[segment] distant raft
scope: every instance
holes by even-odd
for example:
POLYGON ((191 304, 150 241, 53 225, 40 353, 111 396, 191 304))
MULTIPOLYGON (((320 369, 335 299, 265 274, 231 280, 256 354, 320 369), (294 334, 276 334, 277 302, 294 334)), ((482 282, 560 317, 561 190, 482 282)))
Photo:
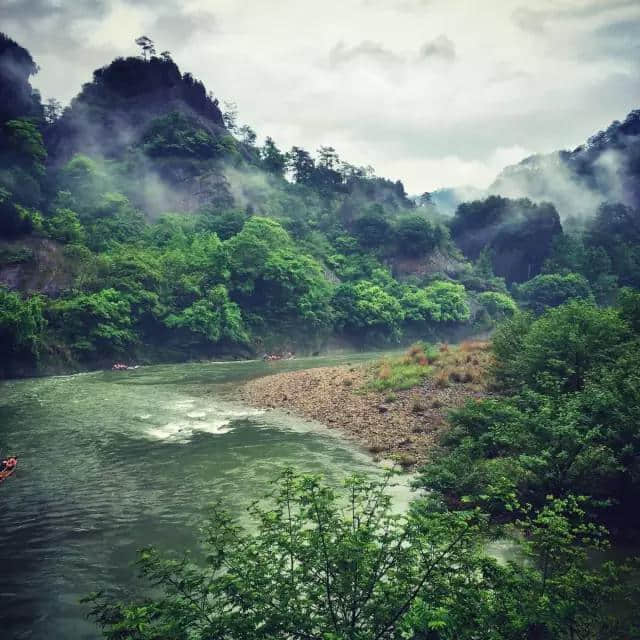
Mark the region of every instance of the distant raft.
POLYGON ((5 467, 0 473, 0 484, 7 478, 11 476, 15 471, 17 467, 18 462, 17 458, 13 457, 12 458, 16 462, 9 467, 5 467))

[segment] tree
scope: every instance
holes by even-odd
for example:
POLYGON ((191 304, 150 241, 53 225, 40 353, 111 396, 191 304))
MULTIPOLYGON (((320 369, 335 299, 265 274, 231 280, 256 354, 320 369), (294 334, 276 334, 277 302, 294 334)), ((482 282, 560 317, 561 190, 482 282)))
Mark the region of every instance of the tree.
POLYGON ((267 137, 263 146, 260 151, 262 162, 265 170, 278 176, 283 176, 287 165, 287 156, 280 151, 271 137, 267 137))
POLYGON ((236 103, 231 101, 224 101, 225 110, 222 115, 223 119, 224 125, 231 133, 235 132, 237 128, 238 108, 236 103))
POLYGON ((190 306, 176 313, 172 313, 165 319, 165 323, 168 327, 176 329, 186 329, 192 333, 203 337, 211 343, 217 343, 223 341, 231 343, 246 343, 249 338, 244 326, 240 309, 234 302, 230 301, 227 290, 221 283, 212 288, 205 297, 197 300, 190 306))
POLYGON ((601 309, 589 302, 572 300, 563 305, 546 311, 543 315, 533 321, 524 314, 518 314, 509 322, 498 328, 493 339, 493 347, 496 358, 495 373, 499 381, 509 387, 530 387, 543 392, 558 389, 564 392, 573 392, 583 389, 587 375, 595 365, 604 366, 615 361, 622 351, 631 334, 629 325, 622 319, 617 311, 609 308, 601 309))
POLYGON ((385 291, 382 287, 369 281, 362 280, 354 284, 350 283, 343 284, 336 288, 331 305, 336 309, 338 327, 357 333, 370 332, 393 338, 399 337, 400 331, 400 326, 404 319, 404 315, 400 302, 385 291))
POLYGON ((391 231, 391 226, 386 217, 384 211, 380 205, 373 205, 366 211, 356 219, 353 225, 353 233, 358 239, 362 246, 368 248, 376 248, 392 242, 391 231))
POLYGON ((483 249, 488 248, 492 250, 493 269, 496 275, 505 277, 508 282, 519 282, 530 279, 539 273, 544 262, 550 254, 554 237, 562 233, 559 215, 551 203, 536 204, 527 199, 512 200, 498 196, 490 196, 486 200, 463 203, 459 206, 450 222, 451 236, 467 258, 476 260, 483 249))
POLYGON ((150 57, 155 56, 156 52, 154 42, 148 37, 143 35, 135 39, 135 43, 141 48, 141 51, 145 61, 150 57))
POLYGON ((108 640, 210 640, 282 640, 526 640, 620 639, 636 637, 640 616, 634 604, 640 592, 631 575, 631 567, 618 567, 609 562, 595 569, 588 555, 606 548, 606 530, 587 523, 583 498, 550 499, 538 511, 511 501, 521 516, 514 527, 525 562, 499 562, 482 554, 478 547, 487 530, 484 517, 478 511, 450 512, 433 500, 415 501, 404 515, 394 515, 386 488, 388 482, 357 476, 345 480, 343 491, 336 491, 314 476, 302 476, 285 469, 267 501, 257 501, 248 509, 254 527, 245 529, 218 504, 204 530, 200 565, 191 562, 188 554, 167 558, 151 547, 141 550, 138 567, 153 589, 148 599, 124 601, 99 593, 84 599, 92 608, 90 614, 108 640))
POLYGON ((517 297, 526 309, 530 310, 537 314, 543 313, 547 308, 558 306, 571 299, 590 299, 592 296, 589 284, 583 276, 573 273, 562 274, 542 274, 520 285, 515 289, 517 297))
POLYGON ((120 603, 97 595, 90 599, 94 606, 92 614, 108 638, 168 638, 202 640, 206 638, 297 639, 315 640, 364 638, 381 640, 420 637, 444 625, 447 596, 461 572, 473 576, 476 538, 479 527, 475 514, 456 514, 417 508, 402 516, 393 515, 385 483, 356 476, 345 482, 344 497, 312 476, 300 476, 285 470, 268 506, 253 505, 249 511, 256 525, 253 533, 242 528, 219 506, 206 528, 203 545, 207 564, 201 568, 183 560, 163 559, 154 549, 145 549, 140 555, 140 568, 148 580, 162 589, 160 597, 144 602, 120 603))
POLYGON ((42 346, 45 328, 47 324, 43 316, 44 302, 43 298, 37 295, 24 299, 17 293, 8 291, 5 287, 0 287, 0 346, 0 352, 7 363, 19 358, 37 359, 42 346))
POLYGON ((436 227, 419 215, 409 215, 398 219, 395 225, 395 237, 399 254, 414 257, 424 256, 434 250, 444 238, 444 231, 438 226, 436 227))
POLYGON ((478 302, 483 305, 487 312, 493 320, 500 320, 512 317, 518 310, 517 304, 509 295, 502 293, 489 291, 481 293, 477 296, 478 302))
POLYGON ((53 98, 49 98, 43 106, 44 116, 45 122, 50 125, 54 124, 61 117, 62 113, 62 105, 57 99, 53 98))
POLYGON ((296 252, 289 248, 281 248, 270 252, 256 286, 257 298, 254 302, 257 311, 268 318, 290 319, 302 321, 309 330, 326 330, 332 326, 333 311, 330 305, 331 289, 323 274, 320 264, 310 257, 296 252))
POLYGON ((240 136, 243 143, 249 146, 254 146, 257 138, 257 134, 250 126, 245 124, 238 129, 238 133, 240 136))
POLYGON ((471 315, 470 310, 465 289, 463 285, 447 281, 436 281, 425 288, 426 298, 433 307, 433 311, 431 315, 432 320, 439 323, 460 323, 468 321, 471 315))
POLYGON ((287 166, 292 173, 295 182, 299 184, 310 184, 315 170, 315 164, 313 159, 308 152, 301 148, 294 146, 287 155, 287 166))
POLYGON ((225 243, 228 250, 230 268, 232 272, 231 277, 234 288, 245 295, 252 295, 256 282, 262 273, 270 252, 290 246, 291 241, 287 233, 277 221, 271 219, 255 216, 246 221, 241 231, 225 243))
POLYGON ((113 289, 104 289, 95 293, 88 294, 84 293, 58 300, 52 303, 47 311, 52 327, 76 352, 81 357, 104 357, 115 354, 120 354, 137 340, 132 330, 131 311, 130 305, 123 294, 113 289))
POLYGON ((85 231, 80 222, 77 213, 68 208, 57 208, 52 216, 46 219, 46 229, 51 237, 62 242, 69 243, 82 243, 86 236, 85 231))

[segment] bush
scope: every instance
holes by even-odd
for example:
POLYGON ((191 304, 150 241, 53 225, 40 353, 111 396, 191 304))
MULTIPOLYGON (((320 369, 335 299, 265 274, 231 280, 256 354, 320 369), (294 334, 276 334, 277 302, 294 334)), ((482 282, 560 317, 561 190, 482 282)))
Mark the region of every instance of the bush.
POLYGON ((629 327, 615 309, 601 309, 588 302, 574 300, 547 312, 532 322, 524 315, 515 316, 514 320, 499 328, 494 337, 494 351, 496 358, 494 373, 500 382, 507 386, 521 387, 526 385, 539 390, 549 390, 557 388, 563 391, 574 391, 583 389, 587 373, 596 365, 600 366, 613 361, 619 356, 631 334, 629 327))
MULTIPOLYGON (((204 529, 202 563, 193 565, 188 554, 166 558, 150 547, 141 551, 138 566, 153 589, 147 599, 126 601, 99 593, 84 599, 93 606, 90 614, 108 640, 206 639, 215 638, 269 640, 284 638, 397 640, 407 638, 474 640, 481 638, 496 640, 575 637, 575 629, 588 629, 589 638, 634 638, 640 622, 637 581, 630 579, 630 569, 608 563, 595 569, 588 555, 606 547, 606 531, 588 524, 581 498, 548 499, 538 511, 513 503, 522 515, 514 533, 526 562, 499 563, 479 551, 487 528, 480 514, 448 511, 430 499, 415 502, 404 515, 393 514, 385 483, 356 476, 346 481, 343 493, 334 490, 316 478, 285 471, 267 503, 257 500, 249 510, 255 526, 245 530, 218 505, 204 529)), ((416 459, 406 453, 398 456, 401 465, 413 465, 416 459)), ((461 467, 459 477, 466 477, 469 469, 461 467)))
POLYGON ((434 305, 434 310, 431 316, 434 321, 440 323, 460 323, 467 322, 470 318, 471 313, 466 294, 465 289, 463 285, 447 281, 437 281, 425 288, 425 293, 428 301, 434 305))
POLYGON ((395 224, 395 237, 397 245, 397 254, 415 257, 423 256, 433 251, 444 238, 444 232, 440 227, 436 227, 419 215, 412 215, 399 218, 395 224))
POLYGON ((484 292, 477 295, 478 302, 483 306, 494 321, 498 321, 503 319, 512 317, 517 312, 518 308, 514 300, 506 294, 495 292, 484 292))
POLYGON ((564 275, 556 274, 539 275, 532 279, 516 287, 516 294, 525 308, 537 314, 543 313, 547 308, 559 306, 571 299, 589 299, 593 296, 588 282, 581 274, 569 273, 564 275))

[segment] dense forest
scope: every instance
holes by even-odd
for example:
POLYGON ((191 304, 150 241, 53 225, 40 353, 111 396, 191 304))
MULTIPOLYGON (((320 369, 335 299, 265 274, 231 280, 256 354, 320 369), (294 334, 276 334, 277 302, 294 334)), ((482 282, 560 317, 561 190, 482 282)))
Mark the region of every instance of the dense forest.
MULTIPOLYGON (((446 337, 487 331, 519 305, 534 312, 576 297, 603 303, 613 302, 620 287, 640 285, 640 219, 636 202, 602 202, 594 213, 565 230, 553 202, 495 196, 459 205, 452 218, 440 213, 429 194, 408 198, 402 183, 377 177, 371 167, 356 167, 340 159, 333 147, 321 147, 315 156, 299 146, 284 153, 269 136, 261 147, 249 125, 239 125, 233 104, 223 113, 218 100, 187 72, 182 74, 168 52, 156 55, 152 42, 142 39, 142 56, 119 59, 100 69, 64 110, 54 99, 44 103, 29 82, 37 67, 29 52, 4 35, 0 42, 0 90, 3 107, 0 117, 0 279, 3 373, 13 375, 105 365, 118 358, 133 362, 171 361, 211 357, 245 357, 280 349, 310 353, 323 349, 330 340, 354 346, 392 344, 420 337, 446 337)), ((627 173, 637 170, 637 131, 628 122, 638 120, 635 112, 623 125, 615 124, 597 138, 599 149, 609 144, 625 157, 627 173)), ((590 176, 589 162, 581 162, 581 173, 590 176)))

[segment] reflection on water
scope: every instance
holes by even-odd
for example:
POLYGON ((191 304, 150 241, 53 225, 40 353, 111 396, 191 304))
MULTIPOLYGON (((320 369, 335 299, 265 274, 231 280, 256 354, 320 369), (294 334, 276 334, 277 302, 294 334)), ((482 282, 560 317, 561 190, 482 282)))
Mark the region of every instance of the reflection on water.
MULTIPOLYGON (((372 353, 355 356, 270 363, 257 362, 168 365, 141 368, 130 372, 105 372, 0 383, 0 446, 20 456, 19 472, 0 487, 0 505, 4 521, 0 531, 0 626, 4 637, 15 639, 65 638, 69 640, 97 638, 97 633, 77 600, 94 589, 119 587, 131 597, 139 586, 130 567, 138 547, 151 543, 165 549, 193 546, 209 504, 220 498, 239 514, 248 501, 263 492, 281 464, 293 464, 305 471, 323 471, 334 483, 351 471, 378 472, 367 455, 323 428, 277 412, 263 412, 232 401, 231 393, 238 383, 264 373, 371 359, 372 353)), ((408 499, 406 488, 396 488, 400 502, 408 499)))

